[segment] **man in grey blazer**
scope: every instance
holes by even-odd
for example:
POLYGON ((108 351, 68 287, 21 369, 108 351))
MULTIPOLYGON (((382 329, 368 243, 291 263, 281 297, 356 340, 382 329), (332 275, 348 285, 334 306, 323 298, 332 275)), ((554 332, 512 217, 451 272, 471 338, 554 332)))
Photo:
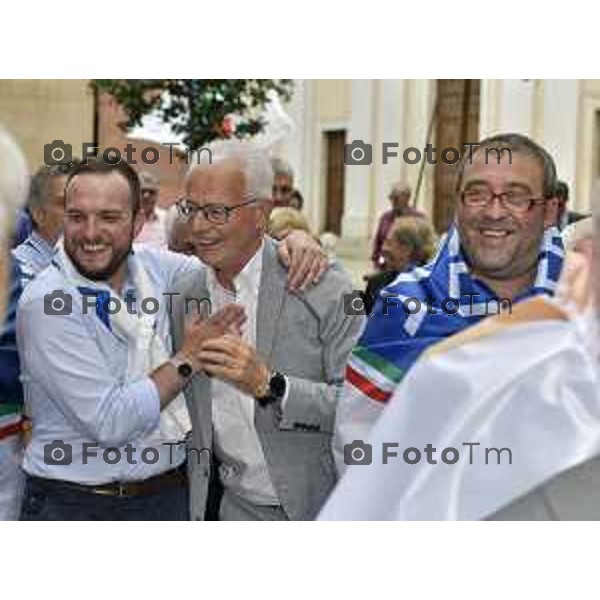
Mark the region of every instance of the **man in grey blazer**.
POLYGON ((194 166, 186 181, 186 196, 177 204, 181 215, 187 221, 195 253, 210 269, 177 287, 183 292, 173 303, 173 330, 176 349, 182 339, 189 298, 209 300, 213 311, 231 302, 243 305, 247 319, 242 336, 231 334, 204 344, 198 356, 205 372, 192 379, 186 391, 193 426, 189 462, 191 469, 191 518, 203 519, 207 497, 211 464, 218 463, 218 476, 224 490, 219 512, 220 520, 309 520, 316 515, 336 481, 330 445, 336 404, 348 355, 359 333, 362 317, 345 315, 343 298, 351 289, 351 281, 341 269, 332 265, 316 286, 296 295, 286 288, 286 272, 277 259, 275 242, 265 235, 273 176, 267 155, 251 143, 227 142, 211 164, 194 166))

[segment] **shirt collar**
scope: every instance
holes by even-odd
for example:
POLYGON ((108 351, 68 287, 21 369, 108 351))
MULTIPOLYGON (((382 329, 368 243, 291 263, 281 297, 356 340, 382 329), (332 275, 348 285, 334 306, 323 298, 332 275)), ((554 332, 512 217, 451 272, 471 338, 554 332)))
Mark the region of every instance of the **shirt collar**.
MULTIPOLYGON (((264 239, 256 252, 246 264, 240 273, 233 279, 233 284, 236 296, 238 296, 244 291, 250 291, 257 292, 259 288, 262 271, 264 244, 264 239)), ((209 289, 215 286, 222 288, 216 277, 214 270, 211 267, 208 272, 208 281, 209 289)))
POLYGON ((29 243, 35 248, 42 253, 51 255, 54 251, 54 247, 47 242, 37 231, 33 230, 29 237, 29 243))

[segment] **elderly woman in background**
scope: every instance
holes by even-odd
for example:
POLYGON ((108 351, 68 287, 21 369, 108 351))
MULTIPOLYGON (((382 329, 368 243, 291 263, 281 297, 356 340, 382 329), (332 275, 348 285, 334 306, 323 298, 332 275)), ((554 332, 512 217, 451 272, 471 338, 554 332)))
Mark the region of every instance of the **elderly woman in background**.
POLYGON ((385 270, 368 277, 364 298, 366 314, 370 314, 376 299, 382 289, 393 281, 400 273, 425 264, 431 260, 434 254, 436 241, 433 227, 424 217, 416 216, 402 216, 395 219, 382 245, 381 254, 385 262, 385 270))
POLYGON ((16 307, 20 292, 19 279, 15 264, 11 259, 8 249, 12 240, 14 220, 17 210, 24 202, 29 184, 28 169, 22 153, 7 132, 0 125, 0 520, 15 520, 19 517, 23 482, 20 466, 22 422, 22 393, 19 377, 19 365, 15 335, 16 307))
POLYGON ((272 210, 269 220, 268 228, 268 232, 271 237, 280 240, 287 236, 288 233, 293 230, 300 230, 310 234, 310 228, 306 217, 295 208, 287 207, 279 207, 272 210))

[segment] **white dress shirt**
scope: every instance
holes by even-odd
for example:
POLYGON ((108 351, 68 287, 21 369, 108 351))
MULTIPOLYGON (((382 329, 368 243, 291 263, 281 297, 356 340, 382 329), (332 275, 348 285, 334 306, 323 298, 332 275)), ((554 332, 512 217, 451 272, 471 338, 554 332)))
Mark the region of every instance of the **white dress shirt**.
MULTIPOLYGON (((26 449, 23 464, 24 470, 31 475, 86 484, 99 484, 146 479, 174 468, 185 460, 184 445, 170 447, 161 445, 159 428, 160 404, 158 390, 149 375, 132 382, 127 380, 128 347, 126 341, 105 325, 92 308, 84 315, 81 294, 54 264, 29 283, 20 300, 17 321, 17 335, 25 400, 33 425, 32 439, 26 449), (44 296, 60 289, 72 296, 72 314, 45 314, 44 296), (71 446, 70 464, 48 464, 48 452, 56 440, 71 446), (89 450, 98 453, 84 463, 84 444, 98 444, 89 450), (122 457, 115 465, 104 461, 104 451, 113 448, 107 455, 109 461, 115 460, 118 451, 122 457), (159 452, 150 451, 143 453, 148 448, 155 448, 159 452), (157 463, 150 464, 158 454, 157 463), (128 444, 134 451, 126 450, 128 444)), ((135 257, 145 268, 160 305, 155 324, 170 350, 172 346, 169 330, 169 302, 162 294, 176 291, 173 287, 175 276, 203 268, 197 259, 140 246, 135 249, 135 257)), ((59 448, 54 454, 54 463, 65 456, 59 448)), ((129 280, 125 283, 123 297, 133 283, 129 280)), ((139 311, 141 298, 135 305, 139 311)))
MULTIPOLYGON (((236 491, 250 501, 262 505, 278 505, 280 502, 271 480, 260 441, 254 426, 255 399, 232 386, 215 378, 212 381, 212 415, 217 456, 226 463, 222 473, 223 484, 227 487, 227 458, 241 466, 242 471, 236 491)), ((263 244, 234 280, 235 292, 227 290, 219 284, 213 271, 209 269, 207 276, 207 283, 212 305, 213 313, 229 303, 237 303, 244 307, 247 319, 243 331, 243 341, 256 348, 256 324, 257 306, 262 268, 263 244)))

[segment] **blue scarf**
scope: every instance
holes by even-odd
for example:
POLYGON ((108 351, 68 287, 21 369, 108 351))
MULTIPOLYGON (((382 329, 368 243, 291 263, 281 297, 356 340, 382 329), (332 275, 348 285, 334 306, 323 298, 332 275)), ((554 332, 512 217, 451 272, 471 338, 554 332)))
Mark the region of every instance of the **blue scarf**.
MULTIPOLYGON (((383 290, 367 323, 366 328, 350 358, 346 374, 348 391, 385 403, 402 377, 428 347, 478 322, 487 315, 499 313, 500 307, 507 308, 488 286, 471 275, 462 251, 458 231, 452 228, 439 252, 432 263, 401 274, 383 290)), ((553 294, 561 271, 564 255, 561 235, 556 227, 545 231, 541 244, 536 278, 531 288, 512 301, 517 302, 537 294, 553 294)))

